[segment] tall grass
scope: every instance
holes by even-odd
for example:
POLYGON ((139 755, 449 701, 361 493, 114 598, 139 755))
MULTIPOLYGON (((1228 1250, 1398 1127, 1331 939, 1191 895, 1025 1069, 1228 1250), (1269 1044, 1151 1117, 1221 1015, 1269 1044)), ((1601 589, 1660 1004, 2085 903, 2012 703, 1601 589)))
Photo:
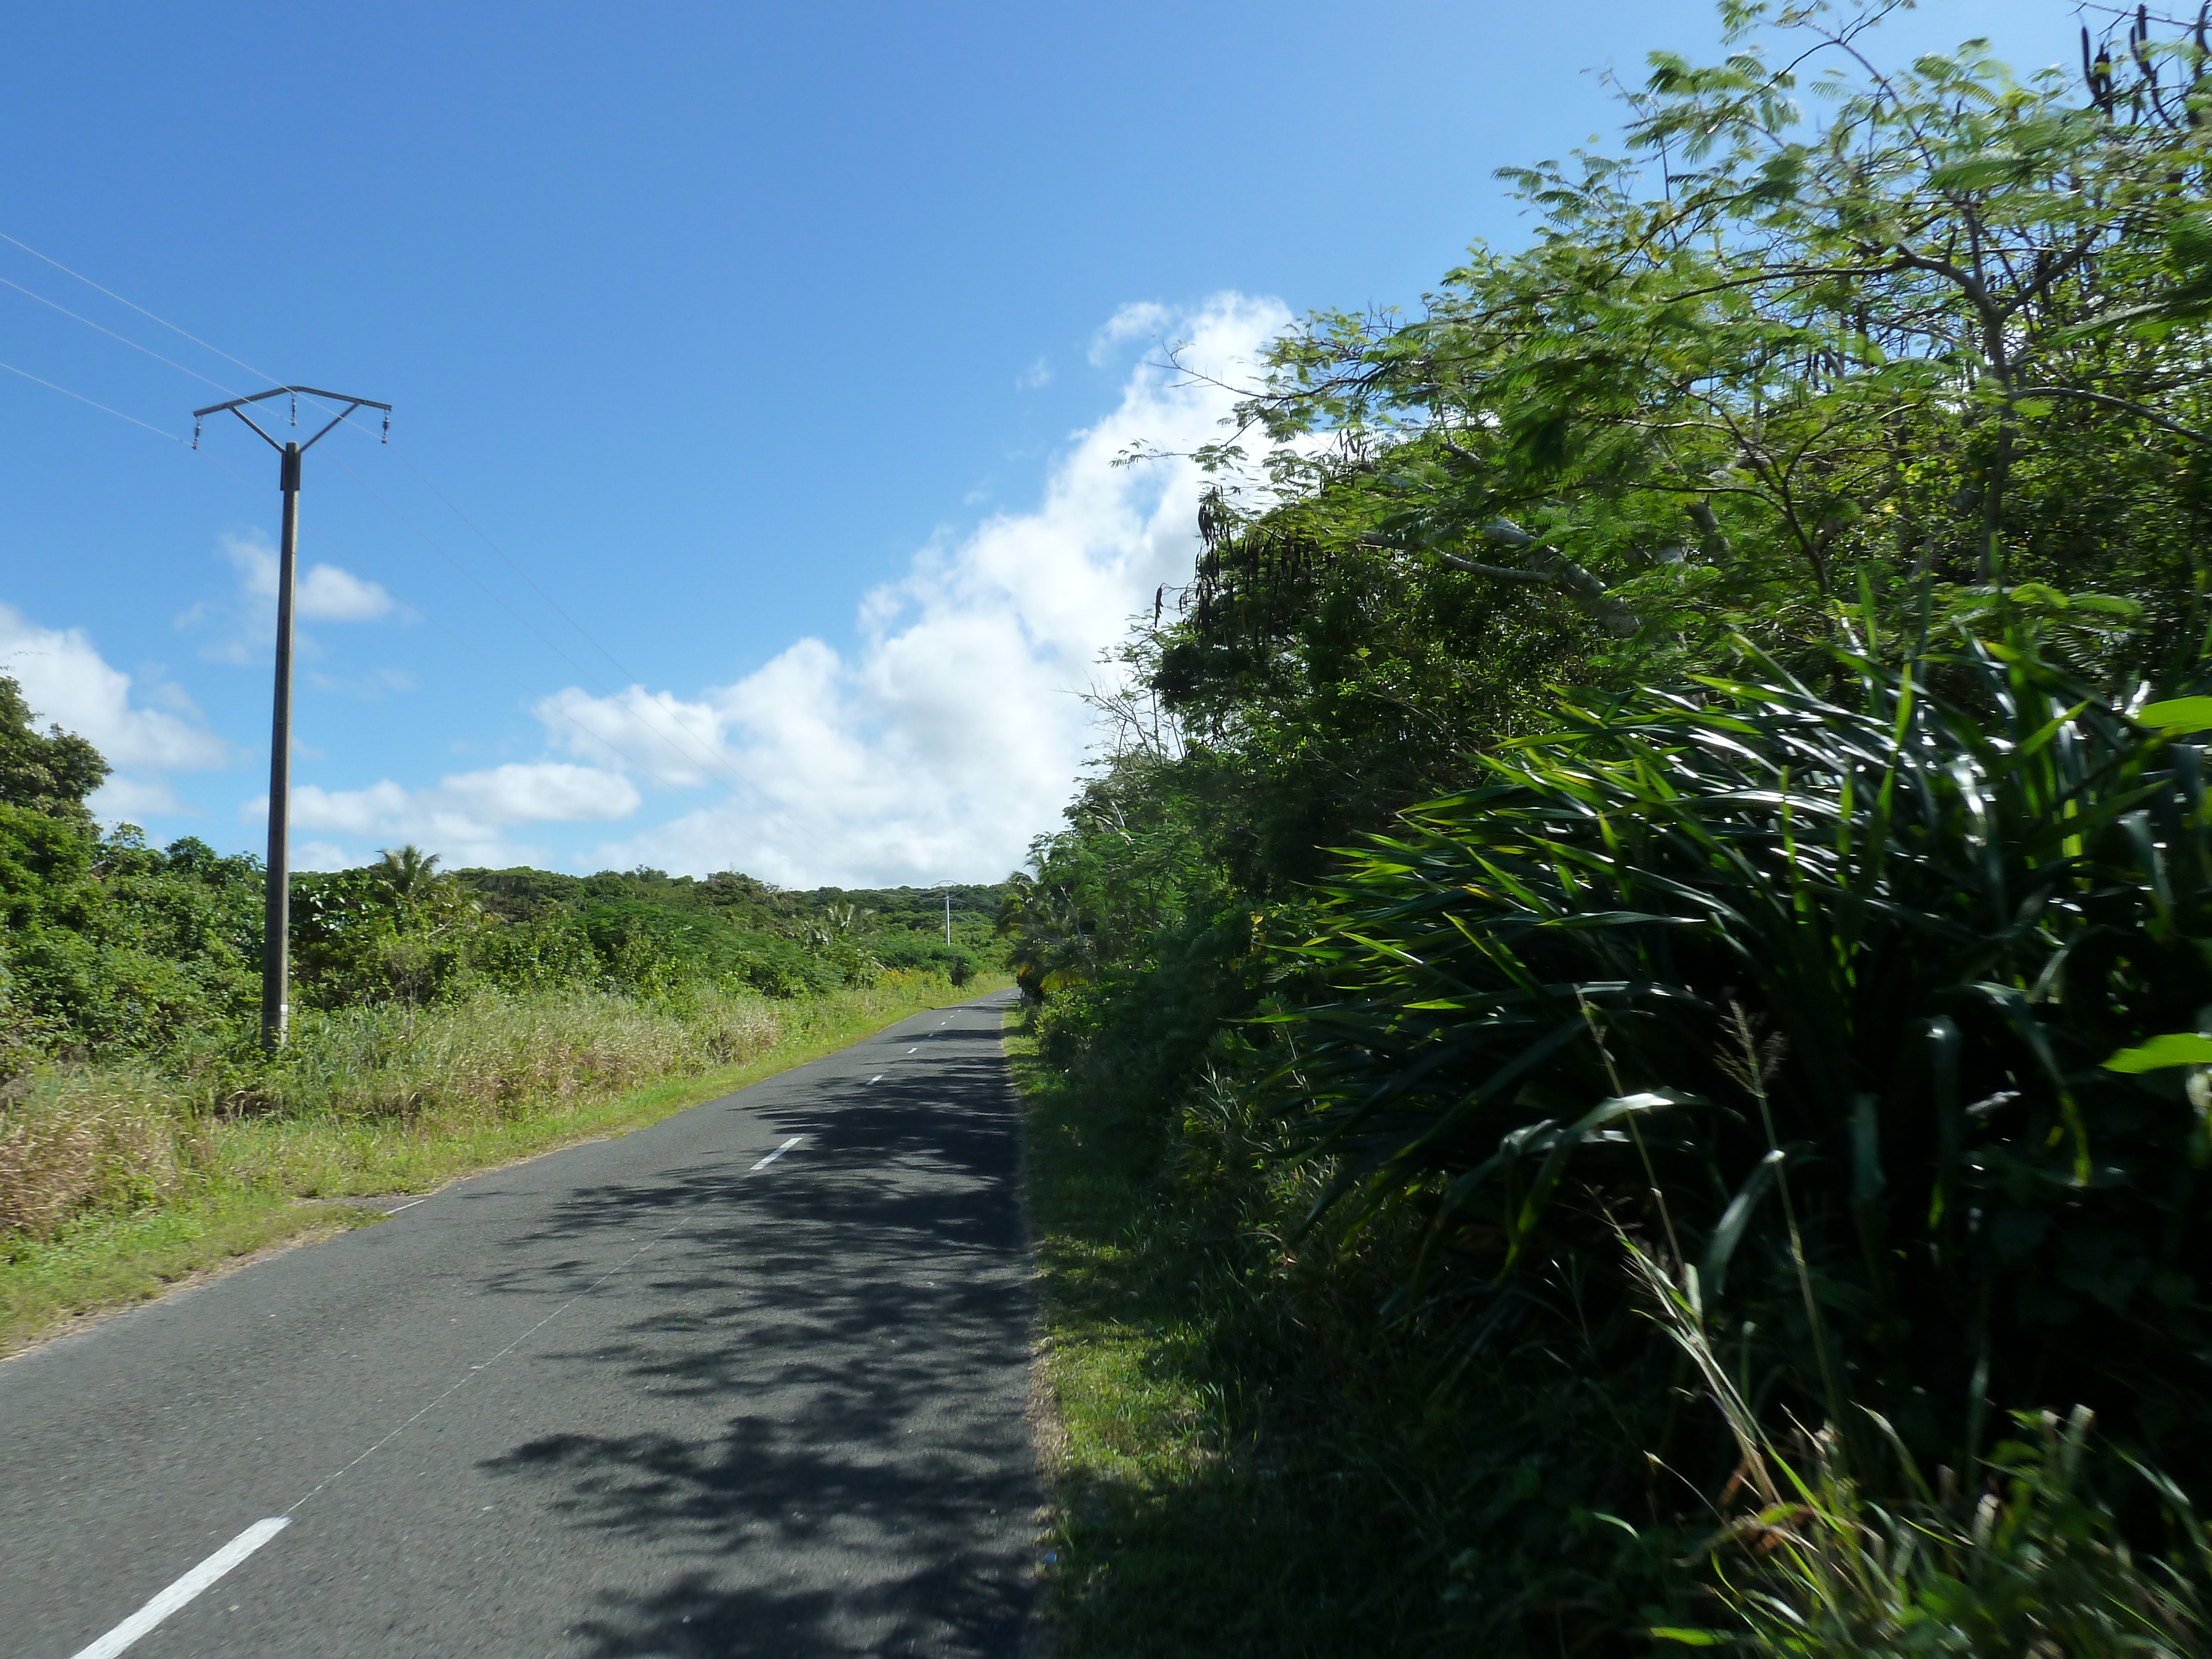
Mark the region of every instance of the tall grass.
POLYGON ((2179 1488, 2137 1464, 2132 1469, 2163 1508, 2175 1559, 2136 1552, 2105 1492, 2119 1460, 2094 1455, 2092 1411, 2015 1413, 2016 1437, 2002 1439, 1966 1481, 1942 1468, 1931 1486, 1893 1427, 1878 1413, 1863 1412, 1896 1465, 1887 1499, 1872 1497, 1832 1424, 1814 1434, 1795 1431, 1796 1455, 1755 1408, 1710 1329, 1693 1267, 1674 1273, 1624 1231, 1619 1237, 1653 1316, 1677 1344, 1727 1425, 1740 1457, 1729 1491, 1749 1497, 1751 1507, 1727 1517, 1711 1545, 1713 1601, 1730 1618, 1726 1627, 1656 1626, 1654 1638, 1691 1646, 1727 1645, 1784 1659, 1936 1659, 1936 1656, 2021 1655, 2031 1659, 2130 1654, 2146 1659, 2199 1659, 2208 1650, 2203 1586, 2212 1580, 2212 1542, 2179 1488))
POLYGON ((157 1080, 132 1070, 71 1067, 36 1075, 0 1112, 0 1249, 8 1239, 45 1239, 84 1210, 149 1201, 175 1188, 179 1180, 181 1145, 192 1139, 190 1113, 179 1111, 157 1080))
POLYGON ((49 1326, 62 1315, 154 1293, 162 1281, 316 1224, 343 1224, 363 1218, 340 1208, 275 1218, 302 1199, 334 1200, 419 1189, 459 1173, 586 1136, 632 1128, 757 1073, 850 1041, 887 1021, 963 994, 936 975, 903 972, 818 997, 783 1001, 708 985, 681 985, 647 1000, 571 988, 414 1009, 389 1005, 303 1014, 280 1055, 261 1056, 247 1032, 210 1034, 154 1061, 46 1064, 14 1083, 0 1103, 0 1349, 49 1326))
MULTIPOLYGON (((1284 1128, 1215 1064, 1183 1091, 1158 1090, 1158 1060, 1060 1042, 1061 1064, 1045 1053, 1035 1014, 1007 1042, 1028 1106, 1028 1187, 1040 1269, 1042 1385, 1052 1407, 1045 1459, 1051 1499, 1044 1616, 1063 1659, 1212 1659, 1227 1654, 1325 1659, 1382 1654, 1477 1653, 1513 1659, 1646 1651, 1649 1626, 1691 1624, 1700 1606, 1686 1558, 1710 1527, 1652 1516, 1645 1447, 1662 1445, 1668 1381, 1618 1373, 1608 1353, 1576 1333, 1531 1327, 1470 1374, 1449 1345, 1380 1311, 1419 1234, 1403 1217, 1348 1234, 1331 1224, 1300 1230, 1326 1185, 1327 1167, 1285 1157, 1284 1128)), ((1126 1034, 1137 1021, 1109 1009, 1105 1030, 1126 1034)))
POLYGON ((1706 1304, 1756 1328, 1759 1407, 1862 1432, 1838 1400, 1839 1376, 1927 1460, 1972 1468, 2011 1411, 2086 1403, 2124 1443, 2192 1486, 2212 1484, 2212 1144, 2186 1063, 2124 1073, 2104 1064, 2162 1036, 2185 1063, 2212 1006, 2212 810, 2198 747, 2176 735, 2192 706, 2100 695, 2014 639, 1890 660, 1839 652, 1828 683, 1811 685, 1777 670, 1634 696, 1615 710, 1563 709, 1559 729, 1488 756, 1485 786, 1408 811, 1404 831, 1352 855, 1305 959, 1328 989, 1279 1025, 1283 1106, 1370 1206, 1416 1214, 1428 1231, 1423 1292, 1495 1320, 1526 1316, 1534 1278, 1555 1267, 1614 1281, 1613 1212, 1696 1269, 1706 1304))
POLYGON ((651 1003, 596 991, 559 991, 420 1009, 385 1005, 303 1014, 282 1054, 264 1060, 237 1042, 174 1052, 164 1064, 58 1064, 41 1067, 0 1114, 0 1238, 48 1239, 82 1212, 145 1203, 223 1170, 240 1144, 327 1139, 349 1127, 371 1132, 355 1139, 436 1136, 507 1119, 556 1114, 569 1104, 604 1098, 654 1078, 747 1060, 777 1043, 787 1015, 761 996, 708 989, 651 1003))
POLYGON ((185 1058, 187 1083, 217 1110, 247 1115, 321 1113, 338 1117, 428 1118, 447 1122, 541 1111, 561 1102, 617 1092, 651 1078, 745 1060, 779 1042, 791 1007, 751 994, 708 988, 687 988, 648 1001, 600 990, 561 989, 523 996, 488 996, 460 1005, 419 1009, 374 1004, 341 1010, 306 1020, 276 1065, 239 1068, 220 1058, 199 1069, 185 1058))

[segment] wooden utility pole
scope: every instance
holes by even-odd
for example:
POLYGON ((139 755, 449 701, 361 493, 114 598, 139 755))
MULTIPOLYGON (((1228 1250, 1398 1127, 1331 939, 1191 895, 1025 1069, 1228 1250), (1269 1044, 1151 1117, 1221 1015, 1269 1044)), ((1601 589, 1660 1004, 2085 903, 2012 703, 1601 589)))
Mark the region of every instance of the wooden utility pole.
POLYGON ((303 386, 280 386, 194 411, 194 448, 198 447, 200 420, 212 413, 231 411, 278 452, 283 504, 279 560, 264 907, 264 931, 260 1025, 263 1047, 273 1049, 284 1044, 289 1029, 289 789, 294 596, 295 585, 298 503, 303 454, 360 407, 383 410, 385 434, 388 436, 390 404, 303 386), (302 394, 344 404, 346 407, 305 443, 276 441, 246 413, 246 406, 282 395, 291 395, 296 424, 296 398, 302 394))

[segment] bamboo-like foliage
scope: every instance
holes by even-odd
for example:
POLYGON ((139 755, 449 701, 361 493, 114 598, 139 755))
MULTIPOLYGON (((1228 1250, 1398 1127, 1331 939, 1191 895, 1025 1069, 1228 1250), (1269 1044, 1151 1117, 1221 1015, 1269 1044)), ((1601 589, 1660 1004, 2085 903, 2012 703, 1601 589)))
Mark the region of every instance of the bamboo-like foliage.
POLYGON ((1833 693, 1773 670, 1643 695, 1613 711, 1565 708, 1559 730, 1492 751, 1483 786, 1409 811, 1404 833, 1352 854, 1305 957, 1334 994, 1284 1019, 1285 1108, 1341 1168, 1338 1193, 1367 1206, 1419 1206, 1431 1225, 1421 1283, 1429 1296, 1510 1283, 1534 1261, 1616 1260, 1609 1215, 1629 1216, 1730 1329, 1747 1319, 1751 1395, 1834 1418, 1846 1396, 1881 1407, 1917 1447, 1969 1459, 2002 1408, 2077 1401, 2169 1468, 2212 1468, 2204 1288, 2212 1262, 2203 1087, 2185 1066, 2123 1073, 2103 1066, 2118 1051, 2212 1019, 2212 835, 2197 748, 2071 679, 2024 643, 1972 641, 1887 665, 1873 648, 1838 650, 1833 693), (1812 1294, 1791 1264, 1800 1239, 1812 1294))
POLYGON ((1650 1297, 1647 1310, 1680 1349, 1727 1424, 1739 1458, 1735 1482, 1753 1506, 1729 1518, 1710 1544, 1716 1598, 1735 1627, 1656 1626, 1649 1634, 1662 1642, 1812 1659, 1910 1659, 1957 1655, 2134 1655, 2144 1659, 2195 1659, 2205 1650, 2202 1583, 2212 1548, 2185 1493, 2149 1469, 2133 1471, 2165 1510, 2180 1545, 2179 1563, 2135 1553, 2095 1481, 2092 1412, 2014 1413, 2020 1437, 1998 1443, 1978 1480, 1961 1483, 1946 1468, 1931 1486, 1890 1426, 1875 1413, 1863 1425, 1897 1468, 1891 1502, 1870 1502, 1832 1427, 1810 1439, 1809 1457, 1790 1455, 1743 1397, 1712 1346, 1702 1309, 1647 1251, 1624 1239, 1632 1272, 1650 1297))

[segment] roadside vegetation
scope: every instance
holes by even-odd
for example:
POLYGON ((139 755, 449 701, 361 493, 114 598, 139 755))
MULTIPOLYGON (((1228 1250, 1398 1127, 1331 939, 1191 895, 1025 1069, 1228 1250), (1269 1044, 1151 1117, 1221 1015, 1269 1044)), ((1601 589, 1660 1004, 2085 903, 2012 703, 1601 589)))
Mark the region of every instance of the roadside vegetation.
POLYGON ((157 851, 129 826, 102 834, 83 803, 106 769, 82 738, 36 727, 15 683, 0 678, 0 1353, 78 1314, 155 1294, 167 1282, 282 1239, 379 1218, 382 1208, 347 1201, 423 1190, 454 1175, 586 1137, 623 1132, 986 986, 997 889, 955 888, 953 942, 944 939, 943 891, 783 893, 736 873, 694 881, 647 871, 576 878, 532 870, 441 872, 435 859, 403 847, 364 868, 295 878, 295 1014, 289 1043, 268 1054, 258 1044, 262 867, 187 839, 157 851))
POLYGON ((1620 1653, 1705 1645, 1788 1655, 2206 1653, 2212 1540, 2195 1505, 2212 1492, 2212 809, 2204 794, 2212 223, 2204 212, 2212 94, 2202 28, 2130 15, 2072 71, 2018 82, 1983 43, 1903 64, 1883 55, 1880 6, 1781 12, 1730 3, 1731 55, 1708 66, 1661 54, 1624 96, 1620 152, 1508 171, 1537 224, 1524 252, 1476 248, 1415 316, 1317 315, 1278 343, 1210 465, 1194 581, 1128 636, 1126 690, 1100 704, 1115 741, 1001 911, 1018 981, 1056 1445, 1050 1612, 1066 1654, 1620 1653))

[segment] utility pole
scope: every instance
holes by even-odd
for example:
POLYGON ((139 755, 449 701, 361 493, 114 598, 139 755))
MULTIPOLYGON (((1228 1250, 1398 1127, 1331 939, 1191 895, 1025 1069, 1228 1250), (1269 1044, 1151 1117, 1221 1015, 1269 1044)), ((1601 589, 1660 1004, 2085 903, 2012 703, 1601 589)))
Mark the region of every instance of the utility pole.
POLYGON ((949 948, 952 943, 952 927, 950 893, 948 888, 945 894, 945 944, 949 948))
POLYGON ((228 410, 278 452, 283 503, 278 582, 264 908, 264 933, 260 1026, 263 1048, 275 1050, 285 1042, 289 1024, 289 790, 292 641, 299 495, 303 454, 360 407, 384 411, 384 434, 388 440, 390 404, 304 386, 286 386, 195 410, 194 448, 198 447, 202 418, 228 410), (275 397, 290 395, 295 426, 299 394, 344 404, 346 407, 304 444, 274 439, 246 414, 246 406, 275 397))

